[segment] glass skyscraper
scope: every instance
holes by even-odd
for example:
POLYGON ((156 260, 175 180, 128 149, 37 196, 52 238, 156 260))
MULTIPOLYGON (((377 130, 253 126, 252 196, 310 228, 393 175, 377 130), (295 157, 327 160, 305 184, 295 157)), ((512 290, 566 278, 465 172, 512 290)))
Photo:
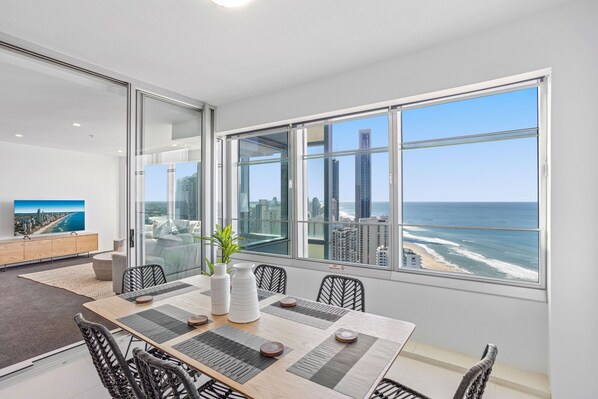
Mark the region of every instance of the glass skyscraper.
MULTIPOLYGON (((355 178, 355 220, 359 220, 361 218, 369 218, 371 211, 371 157, 369 153, 368 154, 358 153, 356 156, 355 165, 356 169, 355 178)), ((370 149, 371 129, 359 129, 359 150, 365 150, 370 149)))

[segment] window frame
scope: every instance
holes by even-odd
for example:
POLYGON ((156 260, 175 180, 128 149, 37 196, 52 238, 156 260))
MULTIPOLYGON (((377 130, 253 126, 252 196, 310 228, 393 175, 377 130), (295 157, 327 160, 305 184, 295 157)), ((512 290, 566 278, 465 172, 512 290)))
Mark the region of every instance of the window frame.
MULTIPOLYGON (((282 265, 317 270, 344 270, 354 275, 395 280, 444 287, 545 301, 546 295, 548 261, 549 187, 550 69, 520 75, 419 96, 356 108, 353 112, 331 112, 327 116, 315 119, 298 118, 283 125, 257 130, 240 130, 229 133, 220 133, 219 137, 225 139, 227 153, 230 153, 230 138, 238 138, 246 135, 257 135, 280 130, 283 126, 288 128, 289 140, 289 219, 289 235, 290 255, 283 255, 249 251, 242 251, 236 258, 247 260, 267 262, 269 258, 282 265), (400 120, 400 111, 524 89, 537 86, 538 124, 537 130, 538 234, 538 283, 469 275, 462 273, 407 269, 401 267, 403 254, 402 239, 402 189, 403 175, 402 136, 400 120), (351 119, 359 119, 388 111, 389 201, 389 244, 391 264, 389 268, 330 260, 301 257, 301 225, 308 221, 299 219, 304 205, 303 192, 307 189, 303 172, 303 157, 298 150, 304 141, 297 130, 313 124, 322 124, 351 119)), ((224 220, 231 223, 232 208, 229 200, 225 205, 224 220)), ((231 195, 231 173, 226 173, 223 177, 228 180, 227 191, 231 195)), ((228 194, 228 199, 237 198, 228 194)))
POLYGON ((282 126, 280 127, 253 131, 243 134, 226 137, 224 141, 225 150, 228 167, 222 169, 223 173, 227 178, 229 184, 223 184, 228 194, 225 198, 229 199, 224 207, 227 211, 221 213, 226 224, 232 224, 234 232, 239 232, 238 227, 241 220, 238 215, 239 182, 239 171, 241 166, 247 166, 265 164, 281 163, 286 162, 288 170, 287 201, 287 220, 275 220, 281 224, 286 223, 288 232, 288 249, 287 254, 282 254, 254 251, 247 249, 242 250, 243 253, 271 256, 285 258, 292 258, 294 249, 294 212, 293 175, 294 164, 293 157, 293 150, 291 130, 291 126, 282 126), (265 160, 250 161, 241 163, 239 161, 239 146, 240 140, 255 137, 264 136, 276 133, 286 133, 287 137, 287 157, 269 161, 265 160))

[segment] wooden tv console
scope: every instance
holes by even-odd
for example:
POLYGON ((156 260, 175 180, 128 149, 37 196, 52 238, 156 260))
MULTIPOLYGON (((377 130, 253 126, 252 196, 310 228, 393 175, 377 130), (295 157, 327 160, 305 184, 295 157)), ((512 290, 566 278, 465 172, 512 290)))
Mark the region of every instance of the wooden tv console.
POLYGON ((4 240, 0 240, 0 265, 4 265, 4 271, 7 264, 20 263, 36 260, 47 259, 71 255, 76 255, 98 250, 98 233, 80 233, 77 235, 57 235, 33 237, 30 239, 17 238, 4 240))

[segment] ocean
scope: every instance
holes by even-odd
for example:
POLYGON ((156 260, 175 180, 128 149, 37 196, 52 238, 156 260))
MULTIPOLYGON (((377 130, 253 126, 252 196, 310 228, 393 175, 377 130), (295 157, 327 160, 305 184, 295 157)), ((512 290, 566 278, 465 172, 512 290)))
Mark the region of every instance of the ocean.
MULTIPOLYGON (((438 261, 458 267, 465 273, 479 276, 528 281, 538 281, 539 232, 530 231, 489 230, 481 229, 434 228, 405 225, 403 235, 404 242, 415 244, 424 249, 438 261)), ((463 226, 514 228, 529 228, 533 229, 538 227, 538 204, 530 202, 446 202, 405 202, 403 210, 403 224, 463 226)), ((371 216, 388 215, 388 202, 372 202, 371 216)), ((341 216, 354 217, 354 202, 341 202, 339 209, 341 216)))
POLYGON ((76 212, 66 217, 46 232, 47 233, 56 233, 76 231, 80 231, 85 230, 85 212, 76 212))

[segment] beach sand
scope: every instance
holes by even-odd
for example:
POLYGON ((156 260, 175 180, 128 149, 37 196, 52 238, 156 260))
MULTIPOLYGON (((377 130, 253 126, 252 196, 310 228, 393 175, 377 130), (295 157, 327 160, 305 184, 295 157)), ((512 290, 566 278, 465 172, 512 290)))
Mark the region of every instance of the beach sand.
POLYGON ((424 249, 416 244, 408 243, 403 243, 404 248, 410 249, 417 254, 421 256, 422 260, 422 268, 425 269, 453 272, 464 272, 461 269, 453 265, 442 262, 438 260, 424 249))
POLYGON ((54 221, 47 225, 42 227, 36 231, 31 234, 32 235, 44 234, 53 227, 62 221, 66 218, 72 215, 73 214, 69 214, 67 215, 54 221))

